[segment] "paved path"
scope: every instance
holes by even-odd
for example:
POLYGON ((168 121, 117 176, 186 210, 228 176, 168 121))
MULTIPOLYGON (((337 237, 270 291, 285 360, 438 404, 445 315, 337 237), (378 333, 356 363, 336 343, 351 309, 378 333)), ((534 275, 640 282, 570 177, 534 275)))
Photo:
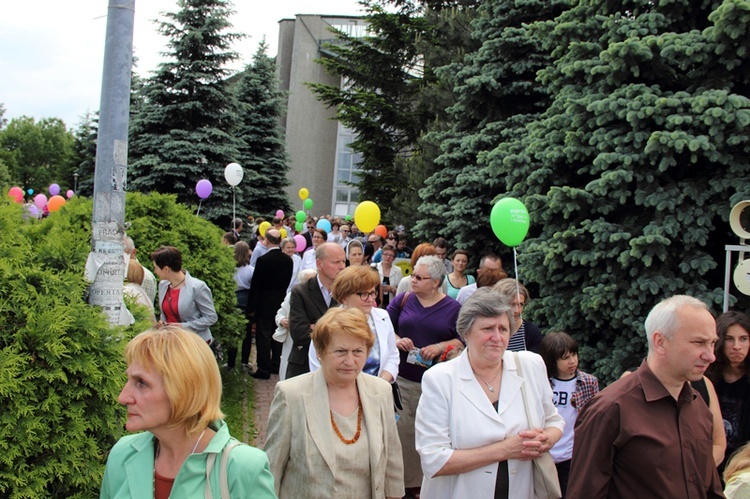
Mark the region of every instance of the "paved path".
POLYGON ((267 423, 270 407, 274 394, 275 386, 279 379, 278 375, 272 375, 269 380, 265 380, 253 379, 253 394, 255 411, 254 416, 256 435, 253 445, 263 450, 265 444, 267 423))

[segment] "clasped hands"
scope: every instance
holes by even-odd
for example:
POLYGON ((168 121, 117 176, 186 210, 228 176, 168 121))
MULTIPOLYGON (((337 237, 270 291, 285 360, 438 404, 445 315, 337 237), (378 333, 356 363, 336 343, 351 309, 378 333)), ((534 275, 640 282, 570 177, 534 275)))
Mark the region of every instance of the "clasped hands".
POLYGON ((517 435, 505 439, 506 444, 508 445, 509 459, 517 459, 525 461, 532 460, 538 458, 552 447, 552 442, 549 441, 549 435, 542 429, 529 429, 521 432, 517 435))

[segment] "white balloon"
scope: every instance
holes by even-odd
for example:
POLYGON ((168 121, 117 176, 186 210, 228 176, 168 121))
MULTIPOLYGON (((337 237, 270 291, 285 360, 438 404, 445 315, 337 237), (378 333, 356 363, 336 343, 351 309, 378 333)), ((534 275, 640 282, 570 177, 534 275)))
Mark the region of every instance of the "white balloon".
POLYGON ((226 166, 224 174, 225 178, 229 185, 234 186, 238 185, 241 181, 243 177, 244 173, 243 169, 239 164, 235 163, 231 163, 226 166))

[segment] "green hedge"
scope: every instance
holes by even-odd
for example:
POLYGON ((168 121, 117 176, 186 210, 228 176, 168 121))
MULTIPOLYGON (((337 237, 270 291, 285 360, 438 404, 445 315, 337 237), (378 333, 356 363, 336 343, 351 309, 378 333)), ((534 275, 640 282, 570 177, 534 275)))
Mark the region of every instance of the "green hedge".
MULTIPOLYGON (((41 221, 24 220, 23 207, 5 199, 0 202, 0 332, 0 471, 0 497, 17 498, 59 497, 86 498, 97 496, 107 452, 123 432, 124 410, 116 401, 124 381, 123 346, 131 336, 149 326, 144 310, 134 309, 137 323, 127 329, 110 327, 102 313, 85 302, 87 284, 83 278, 83 269, 91 244, 91 200, 74 198, 60 211, 41 221)), ((237 343, 244 330, 244 319, 234 308, 234 263, 231 250, 220 245, 221 230, 176 203, 174 196, 127 194, 126 219, 133 224, 128 233, 136 240, 143 265, 150 266, 149 252, 162 244, 171 244, 183 250, 184 265, 193 275, 206 281, 213 292, 220 321, 212 329, 215 336, 226 344, 237 343)))

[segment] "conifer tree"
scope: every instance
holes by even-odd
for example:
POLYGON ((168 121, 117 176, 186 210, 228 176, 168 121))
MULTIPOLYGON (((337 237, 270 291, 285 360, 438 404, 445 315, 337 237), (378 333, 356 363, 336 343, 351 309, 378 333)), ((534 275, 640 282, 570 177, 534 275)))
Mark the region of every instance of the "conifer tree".
MULTIPOLYGON (((161 22, 159 31, 169 39, 168 62, 161 63, 153 75, 145 80, 137 113, 131 118, 128 183, 131 190, 152 191, 177 194, 179 202, 194 206, 198 204, 195 188, 197 181, 205 178, 213 183, 213 194, 203 202, 202 214, 226 227, 232 214, 232 192, 223 175, 226 164, 237 161, 240 143, 234 135, 237 116, 237 104, 233 93, 229 89, 227 64, 239 57, 231 48, 231 43, 242 35, 228 31, 231 27, 229 17, 232 13, 229 0, 178 0, 179 12, 166 14, 167 21, 161 22)), ((236 188, 237 201, 241 212, 244 199, 242 184, 236 188)))
POLYGON ((98 127, 98 113, 87 112, 81 119, 74 134, 75 140, 74 148, 75 150, 75 162, 77 166, 75 171, 78 175, 77 195, 85 196, 89 197, 93 195, 97 141, 98 127))
POLYGON ((550 57, 528 33, 525 24, 542 19, 554 19, 568 2, 531 0, 516 1, 492 0, 482 3, 472 24, 476 50, 467 54, 463 61, 451 63, 436 70, 442 81, 452 86, 457 102, 447 110, 449 127, 431 131, 424 140, 434 142, 440 149, 440 155, 435 158, 435 171, 421 191, 420 219, 416 231, 428 240, 440 235, 446 237, 454 246, 475 251, 475 262, 481 254, 489 252, 502 253, 504 248, 491 231, 478 228, 486 225, 493 199, 506 188, 500 160, 488 161, 488 153, 498 148, 500 144, 513 142, 524 134, 525 125, 545 109, 548 98, 543 86, 535 82, 536 72, 550 62, 550 57))
POLYGON ((283 134, 279 119, 284 111, 285 94, 279 88, 274 59, 267 55, 268 44, 263 40, 254 56, 253 62, 240 75, 236 90, 239 103, 239 123, 236 135, 240 141, 238 161, 245 169, 245 176, 243 180, 245 205, 251 208, 255 213, 270 214, 279 209, 290 210, 290 204, 283 188, 290 184, 287 178, 288 165, 283 134))
POLYGON ((591 360, 600 378, 611 379, 643 358, 646 344, 642 323, 651 306, 666 296, 681 293, 696 295, 717 307, 721 300, 724 253, 723 245, 737 240, 728 236, 728 213, 734 203, 750 195, 750 107, 746 48, 748 27, 747 2, 729 0, 725 2, 644 1, 605 2, 581 1, 555 21, 535 25, 539 40, 552 50, 556 61, 539 74, 555 99, 543 117, 530 125, 523 153, 505 157, 504 168, 509 193, 524 200, 532 215, 531 237, 521 246, 522 280, 538 285, 539 298, 528 312, 544 312, 538 323, 571 332, 582 344, 581 358, 591 360))

